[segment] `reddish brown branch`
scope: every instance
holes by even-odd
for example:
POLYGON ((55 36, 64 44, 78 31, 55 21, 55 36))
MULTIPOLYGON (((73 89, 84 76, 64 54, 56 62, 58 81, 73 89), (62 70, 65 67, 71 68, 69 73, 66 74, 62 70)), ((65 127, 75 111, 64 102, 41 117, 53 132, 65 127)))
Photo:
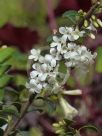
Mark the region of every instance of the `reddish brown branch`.
POLYGON ((48 13, 49 23, 51 29, 53 33, 56 31, 57 31, 57 26, 55 17, 52 5, 52 0, 47 0, 47 9, 48 13))

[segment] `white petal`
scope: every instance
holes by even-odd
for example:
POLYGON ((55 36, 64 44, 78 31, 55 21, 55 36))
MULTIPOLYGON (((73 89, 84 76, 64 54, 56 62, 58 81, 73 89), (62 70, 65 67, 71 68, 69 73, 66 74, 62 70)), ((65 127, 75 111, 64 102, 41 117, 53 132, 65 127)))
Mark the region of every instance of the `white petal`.
POLYGON ((75 34, 73 34, 74 41, 75 39, 76 41, 79 37, 79 35, 75 34))
POLYGON ((66 29, 68 33, 72 33, 74 31, 73 27, 66 27, 66 29))
POLYGON ((54 55, 55 57, 56 53, 56 49, 55 48, 51 48, 50 51, 51 55, 54 55))
POLYGON ((58 43, 54 42, 52 44, 51 42, 51 47, 56 47, 58 43))
POLYGON ((56 42, 59 42, 59 40, 57 36, 53 36, 53 40, 56 42))
POLYGON ((64 55, 65 60, 66 59, 70 58, 70 52, 66 52, 64 55))
POLYGON ((47 77, 47 74, 39 74, 38 78, 39 78, 40 81, 45 81, 47 77))
POLYGON ((62 34, 66 34, 66 28, 64 27, 60 27, 59 30, 60 33, 62 34))
POLYGON ((65 33, 62 37, 64 41, 67 41, 68 35, 66 34, 65 33))
POLYGON ((42 89, 42 85, 40 84, 38 84, 37 87, 40 91, 42 89))
POLYGON ((52 59, 51 64, 52 67, 55 67, 56 65, 56 60, 54 59, 52 59))
POLYGON ((32 71, 30 74, 31 79, 32 78, 35 78, 38 74, 38 72, 36 71, 32 71))
POLYGON ((31 52, 31 54, 36 55, 37 51, 38 50, 32 49, 31 52))
POLYGON ((47 62, 51 62, 52 58, 52 56, 48 54, 46 56, 45 54, 45 59, 47 62))
POLYGON ((30 82, 31 85, 36 85, 36 80, 35 79, 31 79, 30 82))
POLYGON ((42 56, 39 57, 39 62, 42 63, 44 63, 44 57, 42 56))
POLYGON ((34 59, 34 56, 33 55, 29 55, 28 59, 34 59))
POLYGON ((57 49, 59 51, 61 51, 61 44, 58 44, 57 49))

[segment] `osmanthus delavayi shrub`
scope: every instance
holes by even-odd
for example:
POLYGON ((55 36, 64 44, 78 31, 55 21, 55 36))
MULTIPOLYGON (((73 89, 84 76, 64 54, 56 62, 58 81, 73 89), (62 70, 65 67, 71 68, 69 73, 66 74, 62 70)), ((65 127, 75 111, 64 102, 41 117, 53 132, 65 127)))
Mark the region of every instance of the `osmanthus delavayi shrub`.
MULTIPOLYGON (((30 51, 30 54, 28 58, 30 62, 31 66, 31 69, 29 74, 29 78, 26 84, 26 87, 28 91, 26 91, 27 95, 27 101, 20 111, 19 110, 15 108, 15 104, 7 108, 5 108, 1 106, 1 109, 5 111, 6 109, 6 113, 9 113, 9 111, 16 114, 17 118, 16 120, 13 120, 13 116, 5 114, 5 119, 1 118, 0 119, 0 125, 1 129, 0 130, 1 135, 6 136, 20 135, 20 131, 18 130, 18 126, 20 122, 24 116, 28 111, 33 102, 39 100, 39 99, 43 101, 47 104, 50 102, 60 105, 61 108, 63 113, 63 118, 58 123, 54 123, 53 126, 55 130, 56 133, 60 136, 80 136, 80 130, 84 128, 90 128, 96 131, 97 130, 94 126, 88 125, 90 126, 84 126, 81 128, 77 130, 71 127, 74 119, 74 117, 78 115, 78 110, 69 104, 67 100, 64 97, 64 95, 81 95, 82 93, 83 92, 79 89, 73 90, 65 90, 64 86, 70 76, 72 69, 77 70, 79 70, 84 73, 88 72, 88 70, 89 66, 93 64, 97 54, 96 52, 91 52, 83 43, 84 39, 88 37, 95 39, 95 35, 97 32, 97 28, 102 27, 102 23, 101 20, 96 17, 96 14, 100 12, 101 11, 101 7, 100 2, 97 2, 96 4, 92 6, 90 10, 87 13, 81 10, 77 11, 68 11, 63 14, 63 17, 68 19, 71 22, 70 25, 63 26, 59 27, 58 31, 53 35, 51 40, 49 42, 50 46, 45 52, 45 50, 35 49, 35 48, 30 51), (64 70, 60 69, 63 64, 64 70), (57 97, 54 100, 53 96, 57 97)), ((0 64, 2 64, 2 66, 5 66, 5 70, 7 70, 7 66, 3 65, 1 58, 0 59, 0 64)), ((0 88, 2 88, 7 85, 5 83, 3 87, 2 87, 0 83, 0 88)), ((46 111, 42 106, 42 110, 46 111)), ((2 51, 0 51, 0 54, 2 54, 2 51)), ((0 82, 2 80, 0 76, 0 82)), ((6 59, 5 56, 4 59, 6 59)))

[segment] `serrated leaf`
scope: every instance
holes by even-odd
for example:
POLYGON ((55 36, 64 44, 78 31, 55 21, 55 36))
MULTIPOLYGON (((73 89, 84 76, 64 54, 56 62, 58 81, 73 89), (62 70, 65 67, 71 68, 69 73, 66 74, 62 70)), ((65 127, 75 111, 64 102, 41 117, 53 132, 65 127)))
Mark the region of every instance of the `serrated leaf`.
POLYGON ((63 17, 68 19, 68 22, 69 20, 72 24, 76 24, 77 18, 79 16, 78 12, 73 10, 68 10, 70 11, 66 11, 63 15, 63 17))
POLYGON ((0 63, 2 63, 6 60, 10 58, 9 57, 13 54, 14 50, 13 48, 0 48, 0 63))

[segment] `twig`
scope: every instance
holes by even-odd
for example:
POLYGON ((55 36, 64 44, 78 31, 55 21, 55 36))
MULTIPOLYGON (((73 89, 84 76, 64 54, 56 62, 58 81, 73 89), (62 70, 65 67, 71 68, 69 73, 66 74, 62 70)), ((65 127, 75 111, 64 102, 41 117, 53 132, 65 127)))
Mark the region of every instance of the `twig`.
POLYGON ((51 0, 47 0, 47 9, 48 13, 49 23, 51 29, 53 33, 56 31, 57 31, 57 24, 56 24, 54 12, 52 6, 52 1, 51 0))
POLYGON ((82 26, 84 22, 84 20, 85 20, 89 19, 95 10, 100 4, 99 0, 98 2, 95 3, 90 9, 87 13, 82 20, 79 21, 77 25, 79 28, 79 30, 82 26))
POLYGON ((5 130, 4 135, 4 136, 8 136, 10 132, 11 133, 13 131, 15 131, 17 129, 18 125, 26 113, 28 109, 32 103, 36 95, 37 94, 32 94, 29 98, 29 99, 25 105, 25 106, 22 112, 21 111, 21 115, 13 125, 9 128, 9 127, 5 130))

